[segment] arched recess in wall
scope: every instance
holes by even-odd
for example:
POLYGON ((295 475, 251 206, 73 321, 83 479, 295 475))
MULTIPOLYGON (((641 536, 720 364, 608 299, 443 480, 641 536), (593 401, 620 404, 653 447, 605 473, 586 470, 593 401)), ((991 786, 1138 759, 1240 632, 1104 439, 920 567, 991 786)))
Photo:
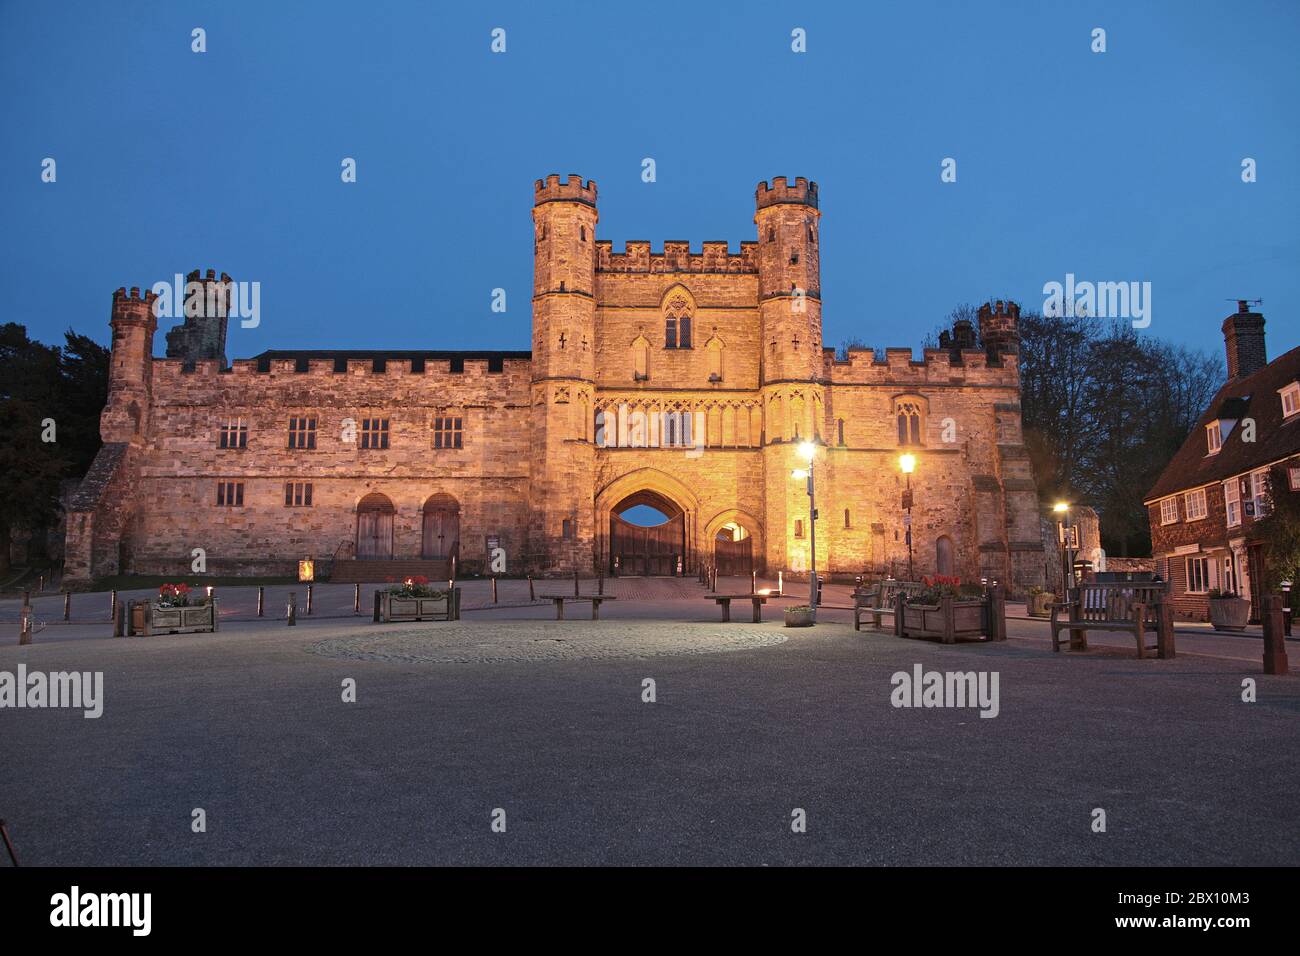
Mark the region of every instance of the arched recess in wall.
POLYGON ((953 540, 947 534, 938 538, 936 542, 936 560, 935 564, 937 575, 955 576, 955 552, 953 540))
POLYGON ((635 381, 644 381, 649 379, 649 342, 643 335, 639 335, 631 344, 631 362, 633 369, 635 381))
POLYGON ((710 382, 721 382, 724 378, 724 343, 715 334, 706 344, 707 363, 710 382))

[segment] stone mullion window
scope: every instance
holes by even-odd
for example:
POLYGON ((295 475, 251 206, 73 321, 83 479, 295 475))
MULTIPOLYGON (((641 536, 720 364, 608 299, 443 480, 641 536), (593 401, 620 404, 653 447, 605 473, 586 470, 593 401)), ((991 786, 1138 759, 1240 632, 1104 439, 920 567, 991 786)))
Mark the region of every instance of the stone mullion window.
POLYGON ((311 482, 285 482, 285 507, 312 507, 313 487, 311 482))
POLYGON ((219 435, 219 449, 243 449, 247 447, 247 425, 242 417, 227 418, 220 428, 219 435))
POLYGON ((463 449, 463 420, 462 416, 440 415, 433 418, 433 449, 463 449))
POLYGON ((312 450, 316 449, 317 419, 313 417, 290 417, 289 425, 288 448, 293 449, 299 449, 312 450))
POLYGON ((367 450, 380 450, 389 448, 390 419, 385 418, 366 418, 362 420, 361 439, 361 448, 367 450))
POLYGON ((244 503, 244 482, 220 481, 217 484, 217 495, 216 504, 220 507, 242 507, 244 503))

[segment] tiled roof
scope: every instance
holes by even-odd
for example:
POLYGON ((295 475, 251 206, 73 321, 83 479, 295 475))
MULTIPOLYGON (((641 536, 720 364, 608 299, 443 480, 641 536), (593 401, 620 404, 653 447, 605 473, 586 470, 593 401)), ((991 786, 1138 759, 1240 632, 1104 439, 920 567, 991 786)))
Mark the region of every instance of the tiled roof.
POLYGON ((1246 378, 1227 383, 1212 400, 1196 426, 1145 497, 1147 503, 1181 491, 1228 478, 1300 453, 1300 415, 1293 415, 1284 424, 1279 390, 1300 378, 1300 348, 1294 348, 1246 378), (1217 454, 1207 455, 1206 425, 1218 419, 1237 419, 1236 423, 1217 454), (1255 442, 1244 442, 1241 421, 1244 417, 1255 420, 1255 442))

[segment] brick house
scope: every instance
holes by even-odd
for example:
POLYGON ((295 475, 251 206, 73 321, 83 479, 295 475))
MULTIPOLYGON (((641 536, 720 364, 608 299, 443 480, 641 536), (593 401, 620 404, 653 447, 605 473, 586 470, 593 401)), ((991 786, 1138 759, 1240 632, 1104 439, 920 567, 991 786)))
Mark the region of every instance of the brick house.
POLYGON ((1181 615, 1201 620, 1208 619, 1208 594, 1214 588, 1250 597, 1253 618, 1260 606, 1264 552, 1254 533, 1256 519, 1269 512, 1271 495, 1300 493, 1300 348, 1295 348, 1269 363, 1266 358, 1263 315, 1251 311, 1245 301, 1223 322, 1228 378, 1145 499, 1157 566, 1170 583, 1175 609, 1181 615), (1270 472, 1279 465, 1286 476, 1286 488, 1271 487, 1270 472))
MULTIPOLYGON (((913 526, 916 572, 996 578, 1018 592, 1045 581, 1037 497, 1021 432, 1018 309, 1014 302, 985 304, 974 322, 959 319, 933 350, 851 348, 845 357, 822 345, 818 184, 779 176, 755 190, 756 239, 729 251, 727 242, 627 242, 624 251, 599 238, 596 183, 551 175, 533 185, 531 219, 518 238, 534 247, 531 350, 276 350, 226 363, 226 309, 190 318, 167 334, 166 357, 154 357, 155 291, 121 288, 113 295, 110 391, 100 424, 104 447, 68 507, 65 573, 70 584, 112 574, 189 574, 199 553, 209 574, 292 574, 300 556, 332 560, 335 579, 382 580, 396 572, 441 576, 454 556, 462 573, 487 570, 491 554, 504 553, 507 572, 689 573, 701 563, 728 563, 732 573, 807 569, 812 541, 806 484, 792 479, 801 440, 816 441, 817 568, 834 573, 884 572, 907 564, 899 452, 915 454, 913 526), (636 505, 651 505, 668 519, 652 532, 621 518, 636 505)), ((227 276, 190 274, 201 299, 223 304, 227 276)))

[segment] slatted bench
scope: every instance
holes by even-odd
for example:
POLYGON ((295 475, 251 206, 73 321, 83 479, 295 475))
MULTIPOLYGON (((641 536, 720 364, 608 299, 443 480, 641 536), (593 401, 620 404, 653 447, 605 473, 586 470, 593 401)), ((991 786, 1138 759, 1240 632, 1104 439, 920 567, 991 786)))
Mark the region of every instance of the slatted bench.
POLYGON ((889 580, 870 587, 856 587, 853 593, 854 605, 854 631, 860 630, 862 619, 867 616, 871 616, 874 629, 880 630, 882 615, 894 616, 898 593, 913 594, 923 589, 924 585, 918 582, 910 582, 889 580))
POLYGON ((762 619, 762 607, 767 601, 770 595, 755 593, 746 593, 734 595, 713 595, 707 596, 721 606, 722 614, 722 621, 727 622, 731 621, 730 610, 730 605, 733 600, 739 601, 750 600, 753 606, 753 623, 760 623, 762 619))
POLYGON ((1159 658, 1166 659, 1175 657, 1173 622, 1164 584, 1105 583, 1101 584, 1085 584, 1071 591, 1071 600, 1050 604, 1053 652, 1058 652, 1063 641, 1061 631, 1070 631, 1069 643, 1072 650, 1087 650, 1086 631, 1091 630, 1126 632, 1134 635, 1139 660, 1154 650, 1159 658), (1153 646, 1146 643, 1146 633, 1155 633, 1156 642, 1153 646))
POLYGON ((550 600, 554 603, 556 612, 556 620, 565 620, 564 607, 565 602, 590 602, 592 606, 591 620, 599 620, 599 607, 602 602, 616 600, 614 596, 602 595, 569 595, 538 595, 539 600, 550 600))

